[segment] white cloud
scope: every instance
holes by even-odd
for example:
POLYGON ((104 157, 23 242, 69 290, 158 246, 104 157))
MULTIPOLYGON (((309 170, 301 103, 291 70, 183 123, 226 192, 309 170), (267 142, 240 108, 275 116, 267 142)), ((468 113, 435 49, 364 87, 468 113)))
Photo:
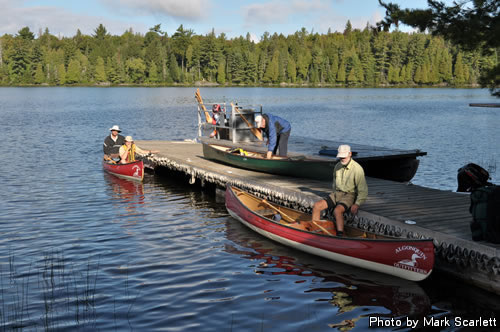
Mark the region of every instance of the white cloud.
POLYGON ((206 15, 210 6, 210 2, 205 0, 134 0, 99 0, 104 4, 113 8, 113 10, 131 14, 133 15, 156 16, 169 16, 182 19, 195 20, 202 18, 206 15))
POLYGON ((287 20, 288 16, 291 12, 289 7, 285 5, 281 2, 268 2, 270 3, 257 4, 253 4, 243 7, 244 15, 244 19, 246 24, 250 25, 257 24, 261 24, 282 23, 287 20))
POLYGON ((266 24, 279 24, 290 23, 297 15, 301 23, 306 18, 314 18, 321 14, 331 10, 331 5, 329 1, 321 0, 295 0, 291 1, 279 0, 272 0, 271 2, 252 4, 242 7, 245 26, 250 26, 266 24))
POLYGON ((78 28, 84 34, 92 34, 98 25, 102 23, 111 34, 121 34, 130 28, 136 31, 147 31, 147 27, 142 24, 131 24, 128 22, 115 20, 99 16, 92 16, 81 14, 77 14, 65 9, 51 6, 42 6, 22 7, 20 2, 14 4, 10 1, 0 0, 0 6, 2 6, 2 20, 0 20, 0 36, 6 33, 15 35, 22 28, 26 26, 38 36, 39 31, 44 31, 47 27, 50 33, 57 36, 66 36, 70 37, 75 35, 78 28))
POLYGON ((291 1, 291 6, 293 11, 298 13, 302 13, 307 12, 320 10, 320 11, 324 10, 328 10, 330 7, 328 3, 322 0, 312 0, 308 1, 300 0, 293 0, 295 1, 291 1))

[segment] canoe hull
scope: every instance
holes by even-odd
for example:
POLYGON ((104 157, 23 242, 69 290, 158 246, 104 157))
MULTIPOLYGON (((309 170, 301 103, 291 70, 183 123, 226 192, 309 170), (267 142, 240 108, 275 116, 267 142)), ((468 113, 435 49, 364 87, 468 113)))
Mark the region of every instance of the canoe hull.
POLYGON ((227 187, 226 194, 226 208, 233 217, 251 229, 268 238, 296 249, 339 262, 399 277, 405 279, 415 281, 423 280, 431 274, 434 263, 434 247, 431 239, 423 240, 401 239, 396 238, 386 239, 369 239, 340 237, 317 234, 283 225, 264 217, 252 211, 241 202, 231 187, 227 187))
POLYGON ((105 161, 102 162, 104 170, 111 174, 125 179, 137 181, 142 181, 144 176, 144 166, 143 161, 136 161, 131 163, 125 164, 111 164, 105 161))
POLYGON ((336 161, 310 159, 306 158, 267 159, 245 156, 229 153, 213 147, 212 145, 203 143, 203 154, 205 158, 218 161, 223 163, 241 168, 262 172, 274 174, 315 179, 320 180, 332 180, 333 176, 333 171, 336 161))
MULTIPOLYGON (((260 172, 326 181, 332 181, 333 175, 333 170, 337 160, 328 158, 320 159, 304 157, 294 157, 282 159, 266 159, 240 155, 227 152, 215 147, 215 145, 202 142, 203 148, 203 154, 205 158, 218 161, 229 165, 260 172)), ((417 171, 419 165, 419 161, 414 154, 390 159, 361 158, 355 160, 363 167, 366 176, 374 177, 399 182, 408 182, 413 178, 417 171)))

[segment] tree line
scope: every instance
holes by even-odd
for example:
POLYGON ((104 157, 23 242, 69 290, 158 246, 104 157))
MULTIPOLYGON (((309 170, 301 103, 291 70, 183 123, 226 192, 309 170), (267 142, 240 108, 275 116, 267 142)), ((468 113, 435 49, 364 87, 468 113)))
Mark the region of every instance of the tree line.
POLYGON ((252 41, 250 34, 230 39, 223 33, 217 35, 213 32, 203 36, 181 26, 170 36, 157 25, 145 34, 135 33, 130 29, 119 36, 110 34, 102 24, 97 27, 92 35, 84 35, 78 30, 75 36, 59 38, 49 33, 48 29, 39 32, 38 37, 25 26, 15 35, 6 34, 0 37, 0 85, 9 86, 36 85, 116 85, 125 84, 148 85, 194 84, 198 82, 223 85, 255 85, 355 86, 448 86, 476 86, 482 72, 490 70, 498 65, 497 50, 464 50, 440 37, 422 33, 407 33, 399 31, 379 31, 367 25, 365 29, 353 29, 349 20, 343 32, 330 32, 323 34, 309 32, 304 28, 290 35, 264 33, 258 43, 252 41))

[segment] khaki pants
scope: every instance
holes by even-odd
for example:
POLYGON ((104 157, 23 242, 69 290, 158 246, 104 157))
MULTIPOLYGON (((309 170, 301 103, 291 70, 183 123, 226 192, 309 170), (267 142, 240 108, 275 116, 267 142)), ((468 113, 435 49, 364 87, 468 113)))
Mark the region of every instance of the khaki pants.
POLYGON ((355 193, 348 193, 340 191, 335 191, 335 192, 328 195, 326 200, 328 204, 328 208, 334 208, 336 205, 341 204, 345 207, 346 211, 353 205, 355 201, 356 195, 355 193), (333 206, 329 206, 332 204, 333 202, 333 206), (331 200, 331 202, 328 201, 331 200))

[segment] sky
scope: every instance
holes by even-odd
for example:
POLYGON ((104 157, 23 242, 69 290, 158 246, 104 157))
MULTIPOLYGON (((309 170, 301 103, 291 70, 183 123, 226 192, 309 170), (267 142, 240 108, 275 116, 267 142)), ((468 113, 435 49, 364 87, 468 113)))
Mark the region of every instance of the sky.
MULTIPOLYGON (((385 9, 379 5, 378 0, 81 0, 0 0, 0 35, 7 34, 15 35, 21 28, 28 26, 36 36, 47 28, 52 35, 73 37, 79 28, 83 34, 92 35, 99 24, 103 24, 111 35, 120 35, 129 29, 144 34, 157 24, 161 24, 161 30, 171 36, 181 24, 186 29, 192 29, 196 35, 205 35, 214 30, 215 34, 225 33, 229 39, 249 34, 254 41, 258 41, 265 32, 289 35, 304 28, 309 32, 325 33, 330 31, 343 31, 349 19, 354 28, 363 29, 367 24, 374 25, 385 16, 385 9)), ((427 0, 391 0, 404 8, 426 8, 427 0)))

